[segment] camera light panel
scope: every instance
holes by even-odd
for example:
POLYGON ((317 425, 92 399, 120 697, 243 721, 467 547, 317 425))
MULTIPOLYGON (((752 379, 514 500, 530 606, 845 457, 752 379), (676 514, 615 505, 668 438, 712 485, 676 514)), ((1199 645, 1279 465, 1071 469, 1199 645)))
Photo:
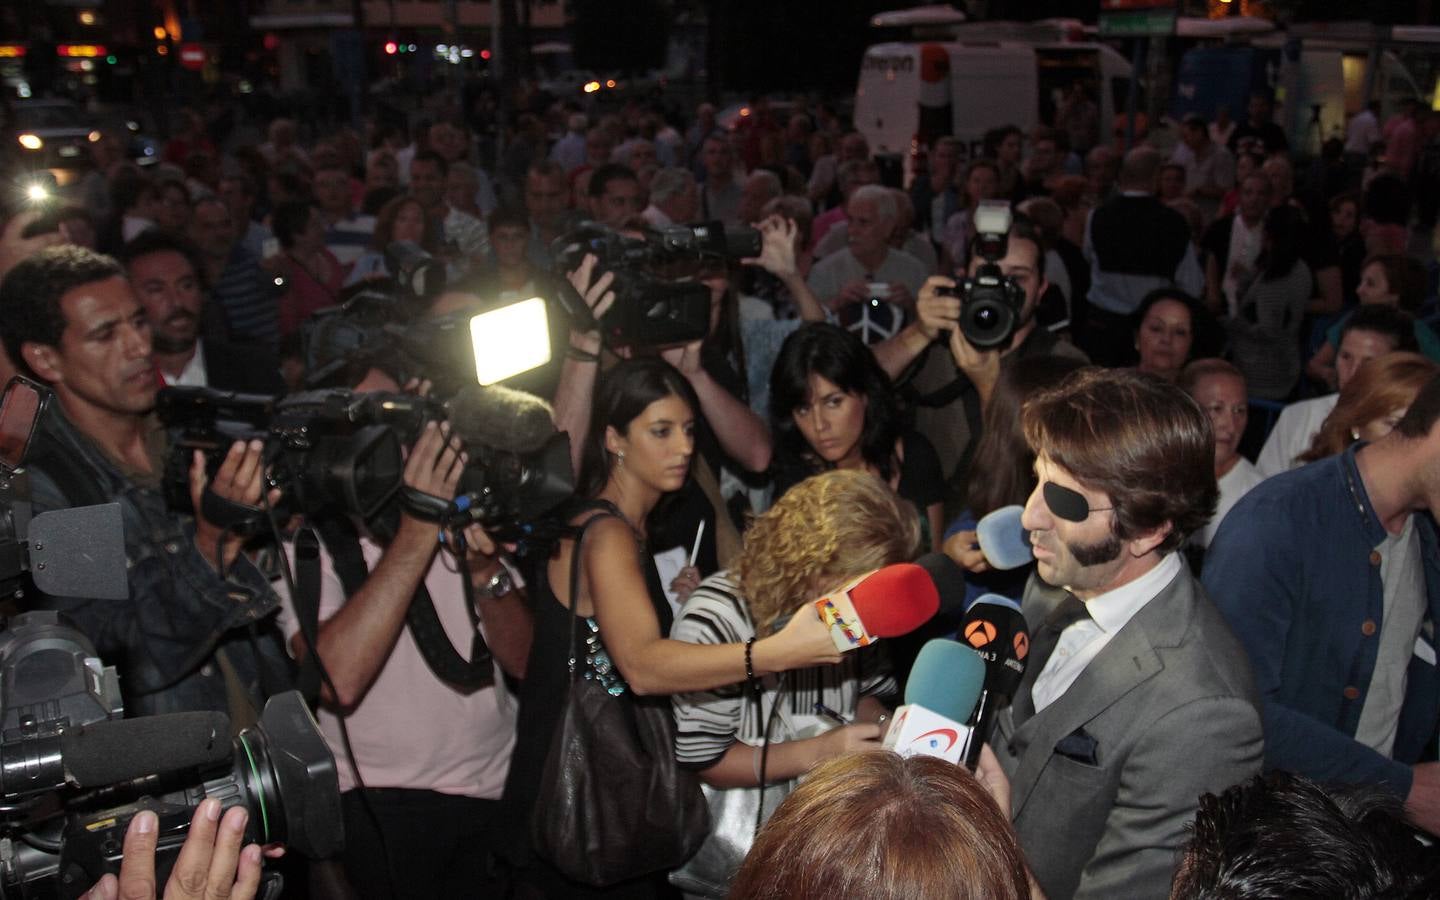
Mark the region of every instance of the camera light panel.
POLYGON ((469 321, 478 383, 482 385, 489 385, 549 362, 552 356, 546 305, 543 299, 535 297, 475 315, 469 321))

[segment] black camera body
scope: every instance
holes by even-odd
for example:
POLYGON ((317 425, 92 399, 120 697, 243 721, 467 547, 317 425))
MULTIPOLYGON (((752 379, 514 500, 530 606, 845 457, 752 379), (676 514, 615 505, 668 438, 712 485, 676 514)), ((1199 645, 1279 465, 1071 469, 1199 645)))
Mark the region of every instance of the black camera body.
POLYGON ((977 208, 975 218, 975 253, 984 260, 973 276, 962 277, 954 294, 962 300, 958 326, 967 340, 976 348, 987 349, 1007 346, 1020 326, 1026 298, 1024 290, 1014 279, 1004 275, 997 262, 1006 255, 1012 216, 1006 201, 982 201, 977 208))
MULTIPOLYGON (((157 883, 165 884, 198 804, 210 796, 220 800, 223 808, 245 806, 249 812, 245 842, 280 843, 317 859, 335 854, 344 842, 335 760, 298 692, 277 695, 268 701, 258 723, 227 742, 228 720, 222 714, 184 713, 123 720, 115 671, 101 663, 89 641, 54 612, 31 612, 12 618, 0 633, 0 695, 3 699, 0 780, 0 896, 75 898, 87 891, 103 874, 119 872, 124 834, 134 816, 147 808, 159 817, 156 863, 157 883), (173 733, 175 746, 162 746, 173 733)), ((279 876, 270 872, 271 891, 279 890, 279 876)))
POLYGON ((560 285, 560 301, 570 318, 587 326, 595 320, 587 306, 563 275, 579 266, 586 253, 597 256, 597 272, 612 271, 615 302, 597 321, 603 338, 609 346, 665 346, 703 339, 709 331, 711 311, 710 289, 702 282, 687 277, 704 267, 760 255, 762 238, 753 228, 729 229, 719 222, 651 229, 636 237, 589 221, 555 241, 551 249, 560 285))
POLYGON ((308 391, 279 398, 217 391, 205 388, 164 388, 157 397, 157 412, 172 436, 164 478, 166 501, 176 511, 193 512, 188 477, 193 450, 203 451, 212 477, 234 441, 262 440, 269 486, 283 490, 284 512, 371 518, 398 490, 403 469, 402 435, 412 438, 437 406, 428 401, 404 394, 359 394, 343 389, 308 391))

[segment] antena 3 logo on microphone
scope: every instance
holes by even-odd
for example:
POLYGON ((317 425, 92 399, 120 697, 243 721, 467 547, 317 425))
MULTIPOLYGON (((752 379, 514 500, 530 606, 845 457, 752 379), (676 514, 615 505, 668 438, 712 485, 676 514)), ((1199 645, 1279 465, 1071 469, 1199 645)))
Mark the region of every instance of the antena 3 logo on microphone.
POLYGON ((843 652, 866 646, 878 640, 878 636, 872 635, 867 631, 856 610, 850 591, 873 573, 867 573, 854 579, 842 588, 814 601, 820 620, 830 627, 832 640, 837 648, 843 652))

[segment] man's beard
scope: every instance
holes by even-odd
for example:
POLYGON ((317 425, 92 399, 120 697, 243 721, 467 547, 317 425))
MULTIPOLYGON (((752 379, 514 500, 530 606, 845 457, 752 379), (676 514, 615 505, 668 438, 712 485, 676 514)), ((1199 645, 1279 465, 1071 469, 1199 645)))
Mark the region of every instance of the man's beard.
POLYGON ((165 334, 161 329, 152 329, 152 347, 155 352, 170 354, 187 352, 193 350, 198 340, 198 317, 187 312, 175 313, 164 323, 168 326, 188 322, 190 326, 186 335, 178 336, 165 334))
POLYGON ((1123 541, 1112 533, 1101 541, 1089 544, 1070 543, 1066 542, 1067 549, 1078 564, 1085 567, 1091 567, 1111 562, 1119 557, 1123 549, 1123 541))

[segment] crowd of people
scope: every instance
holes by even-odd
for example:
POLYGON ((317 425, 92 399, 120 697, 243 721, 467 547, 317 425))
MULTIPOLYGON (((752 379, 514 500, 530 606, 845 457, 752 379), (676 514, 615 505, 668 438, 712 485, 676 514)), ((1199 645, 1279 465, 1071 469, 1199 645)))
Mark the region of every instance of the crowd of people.
MULTIPOLYGON (((1440 618, 1440 340, 1431 238, 1440 183, 1440 117, 1413 101, 1384 123, 1373 104, 1313 160, 1297 155, 1260 94, 1227 130, 1197 115, 1141 134, 1132 148, 1059 124, 995 130, 974 159, 958 139, 937 137, 901 185, 887 184, 866 140, 821 103, 780 116, 762 99, 727 128, 706 103, 687 121, 636 102, 597 117, 569 102, 523 112, 492 170, 460 115, 316 135, 280 117, 257 145, 216 145, 201 116, 187 112, 155 168, 138 169, 103 135, 72 206, 11 216, 0 235, 0 327, 6 369, 45 384, 56 400, 36 430, 28 465, 35 512, 120 501, 131 595, 125 602, 30 593, 24 602, 62 611, 120 671, 127 715, 219 710, 239 729, 318 660, 316 717, 337 761, 347 848, 337 859, 306 861, 296 883, 314 897, 1154 897, 1301 896, 1425 896, 1440 876, 1423 834, 1440 835, 1440 678, 1433 631, 1440 618), (464 315, 539 295, 549 303, 552 361, 514 378, 569 438, 576 488, 551 537, 514 548, 480 525, 436 531, 477 452, 464 421, 427 423, 407 450, 396 501, 372 517, 280 523, 273 534, 236 530, 220 512, 277 505, 264 440, 239 441, 177 473, 154 407, 166 385, 275 396, 316 387, 426 393, 433 385, 387 358, 358 355, 319 374, 307 341, 314 316, 368 290, 410 296, 420 319, 464 315), (955 636, 965 605, 949 607, 912 634, 842 654, 810 604, 872 571, 923 557, 962 583, 966 603, 996 593, 1017 603, 1031 630, 1024 676, 974 771, 880 749, 924 641, 955 636), (586 221, 634 238, 701 221, 757 231, 755 257, 700 253, 651 274, 709 292, 705 336, 678 345, 616 344, 605 315, 638 299, 596 255, 557 267, 556 243, 586 221), (621 709, 652 763, 644 823, 605 815, 606 747, 570 743, 579 698, 621 709), (1016 321, 996 342, 977 340, 962 323, 979 275, 999 275, 1016 321), (1018 505, 1034 561, 1002 570, 979 544, 980 521, 1018 505), (583 816, 584 852, 558 852, 560 808, 583 816), (438 260, 443 288, 414 291, 414 262, 438 260), (1340 871, 1318 852, 1330 841, 1371 862, 1340 871), (984 231, 995 203, 1014 211, 1002 235, 984 231), (573 293, 592 315, 562 316, 560 292, 573 293), (577 799, 567 766, 603 786, 577 799), (281 578, 289 559, 309 560, 311 578, 281 578), (461 657, 436 663, 436 635, 461 657), (713 828, 690 832, 700 803, 713 828)), ((258 861, 227 817, 218 868, 241 866, 236 893, 254 892, 258 861)))

